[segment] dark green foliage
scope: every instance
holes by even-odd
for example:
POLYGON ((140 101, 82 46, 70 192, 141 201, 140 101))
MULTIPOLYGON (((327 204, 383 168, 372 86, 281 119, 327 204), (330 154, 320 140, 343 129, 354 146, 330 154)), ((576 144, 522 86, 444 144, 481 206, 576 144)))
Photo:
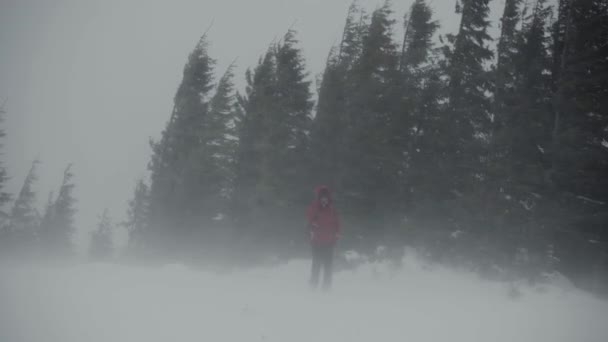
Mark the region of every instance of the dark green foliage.
POLYGON ((113 251, 112 231, 113 227, 107 208, 101 216, 98 224, 96 230, 92 232, 89 250, 89 258, 93 260, 106 260, 112 257, 113 251))
MULTIPOLYGON (((254 70, 247 73, 247 81, 246 96, 240 99, 243 110, 243 118, 240 124, 236 190, 236 217, 242 222, 259 224, 255 239, 265 240, 282 236, 272 231, 283 228, 286 218, 293 217, 299 208, 305 204, 302 198, 307 182, 308 163, 306 157, 309 146, 308 138, 311 125, 312 96, 301 50, 296 46, 297 42, 294 31, 290 29, 279 44, 272 45, 254 70)), ((288 237, 293 230, 286 230, 284 237, 288 237)))
POLYGON ((401 70, 409 68, 410 73, 415 72, 418 66, 429 61, 432 50, 432 40, 435 33, 439 26, 438 22, 432 20, 433 12, 425 0, 417 0, 412 4, 408 18, 406 15, 405 31, 402 49, 401 64, 401 70))
POLYGON ((63 180, 58 192, 58 196, 54 199, 50 196, 41 224, 39 233, 41 246, 44 253, 54 256, 62 257, 69 256, 73 253, 71 240, 74 232, 74 217, 76 210, 74 207, 76 201, 73 196, 73 191, 75 186, 72 181, 73 175, 71 168, 71 164, 64 170, 63 180))
POLYGON ((11 228, 19 241, 20 242, 15 242, 23 246, 26 245, 31 246, 35 240, 40 218, 35 206, 36 194, 32 188, 32 187, 37 180, 36 168, 39 162, 35 159, 26 177, 19 193, 13 205, 10 215, 11 228))
POLYGON ((491 138, 492 122, 490 111, 490 100, 486 93, 489 89, 488 74, 485 67, 493 55, 487 44, 491 39, 487 32, 490 25, 488 18, 489 11, 488 0, 463 0, 461 21, 458 35, 448 37, 454 48, 445 50, 448 61, 446 73, 449 78, 448 93, 448 106, 444 114, 445 127, 443 137, 444 143, 442 151, 444 175, 450 186, 443 189, 445 198, 452 197, 448 215, 454 222, 454 226, 467 229, 486 224, 484 214, 484 197, 487 190, 483 184, 487 179, 484 165, 488 155, 488 146, 491 138))
POLYGON ((141 254, 147 246, 146 235, 149 225, 149 187, 141 178, 136 184, 133 196, 128 205, 127 218, 123 225, 128 230, 128 242, 127 253, 134 255, 141 254))
POLYGON ((341 190, 342 181, 349 171, 348 166, 342 156, 349 152, 346 142, 351 124, 350 114, 347 110, 347 104, 351 93, 357 86, 353 80, 353 69, 361 56, 363 46, 363 42, 369 27, 366 21, 368 17, 355 1, 349 9, 344 28, 342 39, 338 47, 331 50, 328 56, 325 70, 318 91, 319 95, 316 114, 312 125, 311 136, 311 178, 313 184, 326 184, 341 190))
POLYGON ((432 11, 425 1, 417 0, 412 6, 407 19, 401 61, 401 117, 395 133, 394 143, 398 144, 404 153, 404 164, 401 182, 402 200, 407 212, 418 218, 424 217, 424 208, 442 199, 437 196, 438 189, 446 187, 442 173, 441 160, 445 157, 441 155, 443 123, 440 101, 443 97, 445 85, 440 81, 441 71, 437 62, 437 55, 432 39, 439 26, 437 22, 432 20, 432 11))
POLYGON ((347 207, 365 217, 374 218, 374 229, 379 229, 383 226, 382 217, 385 213, 381 209, 393 199, 393 183, 397 177, 398 161, 394 158, 395 150, 391 144, 390 132, 398 103, 398 99, 393 92, 397 89, 399 58, 396 45, 392 39, 393 21, 390 5, 387 1, 384 6, 372 12, 371 21, 364 37, 361 53, 347 77, 350 89, 347 94, 346 111, 346 119, 347 124, 344 143, 348 148, 343 149, 344 169, 339 190, 343 190, 343 201, 347 207))
POLYGON ((152 235, 149 240, 152 244, 157 243, 170 253, 180 253, 178 245, 192 242, 203 232, 202 224, 211 220, 215 210, 209 206, 209 198, 220 190, 213 187, 219 183, 213 155, 219 137, 223 137, 220 126, 222 121, 214 118, 210 112, 210 99, 213 88, 213 68, 215 61, 207 54, 208 44, 204 35, 191 53, 184 69, 182 81, 175 96, 173 112, 159 142, 152 143, 153 155, 149 165, 151 171, 149 228, 147 234, 152 235))
MULTIPOLYGON (((549 150, 551 160, 547 180, 551 184, 552 196, 557 201, 555 205, 566 209, 558 218, 561 229, 577 239, 577 244, 571 243, 572 237, 567 237, 563 233, 557 246, 558 250, 571 255, 583 254, 590 258, 595 267, 605 271, 608 267, 608 235, 604 229, 608 214, 607 178, 608 170, 608 148, 606 148, 608 120, 606 108, 608 104, 608 52, 606 42, 608 38, 608 4, 601 0, 560 0, 558 20, 554 28, 554 54, 551 141, 549 150), (588 241, 597 241, 593 245, 588 241)), ((570 267, 577 268, 577 264, 570 267)))
POLYGON ((593 269, 606 269, 606 217, 608 160, 606 59, 607 11, 605 0, 561 0, 553 32, 549 31, 553 10, 545 0, 534 1, 506 0, 495 52, 491 48, 488 0, 457 0, 456 13, 461 14, 460 29, 437 49, 433 42, 439 23, 434 20, 429 1, 415 0, 407 16, 401 47, 393 37, 394 20, 389 1, 368 16, 355 2, 349 7, 340 43, 329 52, 319 87, 315 118, 309 80, 294 30, 269 47, 255 68, 247 71, 245 93, 234 95, 232 67, 220 78, 213 95, 213 60, 207 56, 204 38, 189 58, 171 118, 160 141, 153 146, 148 210, 148 191, 141 182, 131 203, 129 220, 134 243, 155 241, 165 248, 184 249, 218 246, 248 254, 248 246, 262 254, 295 255, 296 240, 305 244, 303 211, 315 184, 326 184, 336 190, 335 201, 345 224, 344 248, 372 249, 381 243, 397 248, 406 243, 419 246, 439 261, 473 264, 480 270, 516 266, 528 276, 541 269, 577 270, 575 254, 598 259, 593 269), (215 239, 221 230, 229 240, 215 239), (570 260, 557 263, 556 255, 570 260))
MULTIPOLYGON (((4 166, 2 161, 0 161, 0 208, 5 204, 11 200, 11 195, 3 190, 5 186, 8 180, 8 176, 7 171, 5 166, 4 166)), ((4 120, 4 116, 6 113, 3 107, 0 107, 0 124, 4 120)), ((4 129, 0 129, 0 140, 6 136, 4 129)), ((7 215, 5 213, 0 213, 1 214, 7 215)), ((0 143, 0 147, 2 146, 0 143)))
POLYGON ((271 180, 269 174, 270 143, 267 139, 270 135, 272 122, 270 119, 278 109, 276 103, 276 61, 273 49, 269 48, 264 57, 260 59, 257 67, 253 71, 247 70, 247 79, 246 96, 241 96, 239 101, 243 109, 244 114, 239 130, 239 148, 237 154, 238 161, 236 179, 235 211, 242 222, 251 222, 252 218, 263 215, 261 209, 272 196, 272 190, 269 184, 271 180))
POLYGON ((32 188, 37 179, 36 168, 39 162, 36 160, 32 164, 19 193, 8 216, 8 220, 5 221, 0 230, 0 247, 3 253, 12 254, 12 256, 22 256, 31 255, 34 250, 40 221, 40 217, 35 207, 36 194, 32 188))

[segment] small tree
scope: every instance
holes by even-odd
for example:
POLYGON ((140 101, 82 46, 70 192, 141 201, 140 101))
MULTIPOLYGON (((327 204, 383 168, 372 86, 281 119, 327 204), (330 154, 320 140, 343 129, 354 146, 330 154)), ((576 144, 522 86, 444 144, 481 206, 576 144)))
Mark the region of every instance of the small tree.
POLYGON ((149 204, 149 187, 141 178, 137 183, 135 188, 133 197, 129 202, 128 206, 127 219, 123 224, 128 232, 128 243, 127 252, 135 255, 141 252, 146 246, 146 237, 148 226, 149 204))
POLYGON ((32 164, 14 204, 10 214, 10 219, 9 228, 12 239, 11 240, 12 247, 19 248, 24 248, 31 245, 36 238, 37 229, 39 225, 40 218, 35 206, 36 195, 32 188, 33 185, 37 179, 36 170, 39 161, 35 160, 32 164))
POLYGON ((89 257, 94 260, 103 260, 107 259, 111 257, 113 252, 112 231, 112 223, 107 208, 101 216, 96 230, 92 233, 90 246, 89 249, 89 257))
POLYGON ((40 228, 40 242, 44 251, 56 256, 69 256, 72 252, 72 244, 71 240, 74 230, 74 217, 76 210, 74 207, 76 201, 72 194, 75 186, 72 181, 73 177, 70 164, 65 169, 62 183, 57 197, 54 201, 51 194, 40 228))
MULTIPOLYGON (((5 186, 8 179, 6 168, 0 160, 0 208, 9 201, 11 200, 11 195, 4 191, 5 186)), ((5 111, 3 107, 0 107, 0 124, 4 119, 5 111)), ((0 128, 0 139, 4 138, 6 134, 4 130, 0 128)), ((1 214, 6 217, 6 213, 0 213, 1 214)), ((0 143, 0 149, 2 146, 0 143)))

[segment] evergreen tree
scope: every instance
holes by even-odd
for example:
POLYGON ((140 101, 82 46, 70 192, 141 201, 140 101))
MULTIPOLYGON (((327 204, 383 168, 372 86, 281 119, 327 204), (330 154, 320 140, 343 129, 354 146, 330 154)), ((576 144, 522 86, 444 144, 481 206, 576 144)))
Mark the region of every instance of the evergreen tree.
POLYGON ((347 172, 343 158, 349 147, 344 144, 349 124, 346 109, 348 95, 356 86, 350 79, 355 62, 360 58, 363 42, 368 26, 365 21, 367 17, 355 0, 349 8, 340 45, 336 48, 332 48, 328 56, 326 65, 318 92, 317 108, 311 130, 311 178, 314 184, 328 184, 341 193, 341 183, 342 175, 347 172))
POLYGON ((308 137, 311 123, 312 97, 301 51, 296 45, 295 31, 289 30, 280 42, 271 46, 254 71, 247 71, 247 81, 246 96, 240 98, 244 114, 239 131, 239 144, 236 189, 236 205, 237 215, 242 223, 255 222, 258 226, 250 231, 249 238, 264 239, 289 236, 289 231, 276 234, 273 230, 283 226, 289 221, 293 221, 293 216, 304 203, 302 197, 308 168, 306 157, 309 146, 308 137))
POLYGON ((445 179, 449 180, 450 185, 444 189, 446 198, 453 197, 464 205, 479 207, 473 215, 462 215, 473 208, 454 209, 454 215, 458 216, 457 221, 468 226, 481 224, 480 220, 486 211, 483 207, 485 194, 483 181, 487 179, 484 169, 484 163, 487 158, 492 122, 489 99, 486 93, 488 89, 488 74, 484 67, 493 55, 486 43, 491 39, 487 31, 490 25, 488 18, 489 11, 488 0, 462 0, 462 14, 458 35, 448 37, 454 49, 446 49, 449 65, 447 71, 449 78, 448 98, 449 102, 445 117, 443 146, 439 153, 443 153, 446 157, 440 167, 444 172, 445 179), (479 200, 467 204, 467 199, 462 195, 470 195, 479 200))
POLYGON ((384 226, 384 216, 394 202, 394 185, 401 165, 395 159, 396 149, 391 138, 390 132, 399 102, 398 71, 399 57, 392 36, 394 22, 389 1, 373 12, 369 26, 364 37, 361 54, 349 74, 347 83, 352 86, 348 93, 345 119, 348 124, 344 142, 347 147, 343 152, 344 164, 341 186, 342 189, 348 189, 343 199, 346 207, 360 215, 360 224, 374 231, 384 226))
MULTIPOLYGON (((544 178, 547 161, 544 152, 548 147, 550 127, 551 63, 548 53, 549 43, 546 27, 552 10, 542 1, 537 1, 530 15, 524 17, 521 29, 509 35, 508 41, 511 48, 503 54, 502 61, 507 63, 496 67, 494 107, 496 111, 495 131, 492 143, 492 153, 489 159, 487 172, 493 184, 500 191, 492 198, 494 210, 487 213, 497 230, 496 239, 501 241, 506 253, 513 255, 518 248, 529 248, 534 239, 527 233, 537 226, 540 197, 546 194, 544 178)), ((533 229, 538 232, 538 228, 533 229)))
POLYGON ((496 65, 494 71, 494 108, 493 112, 495 123, 495 127, 499 130, 504 127, 505 116, 509 115, 513 108, 507 107, 517 101, 513 95, 516 79, 515 71, 516 57, 518 53, 518 39, 520 35, 517 28, 520 21, 520 12, 521 0, 506 0, 503 15, 500 21, 501 25, 501 34, 497 45, 496 58, 496 65))
POLYGON ((551 143, 548 153, 550 157, 550 165, 547 180, 552 191, 552 195, 558 203, 552 212, 559 210, 562 214, 554 217, 550 222, 567 234, 555 232, 560 238, 556 243, 557 253, 570 261, 569 271, 580 272, 584 260, 607 273, 608 267, 608 235, 604 229, 608 214, 606 207, 608 182, 605 176, 608 172, 607 134, 608 118, 606 109, 608 105, 608 65, 606 43, 608 36, 608 4, 601 0, 562 0, 559 4, 559 13, 554 32, 554 60, 552 108, 551 143), (587 241, 598 241, 592 245, 587 241), (576 257, 579 263, 572 262, 576 257))
POLYGON ((436 51, 432 39, 440 24, 432 19, 433 11, 425 1, 417 0, 412 5, 406 22, 400 68, 401 78, 401 115, 396 126, 395 139, 404 155, 402 160, 403 170, 399 185, 401 190, 400 199, 404 204, 409 214, 415 218, 420 219, 437 216, 438 188, 445 186, 444 179, 439 167, 442 156, 438 154, 440 144, 443 139, 441 132, 441 109, 440 102, 444 95, 443 84, 436 51))
POLYGON ((270 148, 268 140, 270 129, 270 113, 277 111, 276 94, 276 61, 273 47, 270 47, 265 54, 259 61, 255 69, 247 71, 246 76, 247 85, 245 96, 239 96, 239 103, 243 111, 243 118, 238 130, 239 143, 237 153, 237 164, 234 202, 236 219, 242 225, 260 221, 263 216, 263 209, 272 196, 271 189, 269 185, 269 153, 270 148))
MULTIPOLYGON (((0 161, 0 209, 5 204, 11 200, 11 195, 3 190, 5 186, 8 179, 8 175, 5 167, 2 161, 0 161)), ((0 107, 0 124, 4 120, 4 116, 6 113, 3 107, 0 107)), ((0 140, 6 136, 4 129, 0 129, 0 140)), ((7 217, 6 213, 0 211, 0 215, 7 217)), ((0 149, 2 146, 0 143, 0 149)))
POLYGON ((276 75, 277 103, 279 107, 278 115, 274 122, 274 126, 269 133, 274 152, 272 152, 271 168, 278 192, 277 195, 284 201, 283 205, 287 207, 304 205, 301 194, 305 192, 306 169, 309 163, 306 157, 309 146, 309 135, 312 121, 311 112, 314 105, 310 88, 311 83, 309 80, 302 52, 297 46, 296 31, 289 30, 278 45, 276 51, 276 75))
POLYGON ((553 145, 551 150, 553 165, 550 177, 554 185, 602 201, 606 199, 604 170, 607 162, 605 150, 607 116, 604 109, 608 105, 606 73, 608 66, 605 56, 606 48, 605 39, 608 33, 607 22, 606 2, 598 0, 562 0, 560 4, 559 20, 556 24, 555 45, 555 59, 558 66, 554 73, 554 115, 552 135, 553 145))
POLYGON ((367 24, 368 16, 358 3, 357 0, 354 0, 350 6, 347 15, 342 37, 337 55, 337 61, 344 70, 350 70, 354 65, 360 56, 363 48, 363 41, 369 28, 367 24))
POLYGON ((94 260, 106 260, 110 258, 113 252, 112 231, 112 223, 107 208, 101 216, 98 224, 96 230, 92 232, 89 250, 89 257, 94 260))
POLYGON ((208 44, 204 34, 191 54, 184 69, 182 82, 175 96, 173 112, 159 142, 152 143, 153 154, 149 166, 151 173, 150 204, 150 234, 157 235, 153 238, 171 252, 178 252, 178 241, 195 243, 191 234, 200 234, 200 220, 205 217, 205 212, 200 210, 204 205, 205 187, 209 185, 201 176, 201 168, 207 167, 208 155, 203 152, 208 139, 205 134, 209 132, 207 118, 209 114, 209 101, 210 93, 213 88, 213 68, 215 61, 207 54, 208 44))
POLYGON ((36 170, 39 161, 35 160, 32 164, 19 193, 13 205, 10 215, 10 222, 9 226, 11 231, 12 239, 11 245, 15 248, 31 248, 34 241, 35 241, 40 219, 39 215, 35 207, 36 194, 32 188, 37 179, 36 170))
POLYGON ((228 69, 221 78, 216 88, 216 92, 210 102, 210 113, 208 122, 209 132, 206 136, 208 140, 207 143, 209 151, 207 152, 212 158, 212 164, 216 171, 217 177, 208 181, 217 183, 218 189, 212 192, 215 196, 212 200, 218 202, 220 206, 215 213, 226 208, 226 202, 230 197, 234 189, 236 151, 238 144, 237 129, 240 119, 240 113, 236 99, 235 89, 233 81, 234 75, 233 70, 235 65, 230 65, 228 69))
POLYGON ((72 181, 73 175, 70 164, 64 171, 63 181, 59 189, 57 198, 53 200, 51 195, 41 224, 40 233, 40 241, 42 245, 43 251, 55 256, 69 256, 72 252, 72 236, 75 229, 73 225, 76 209, 74 208, 75 200, 73 196, 73 191, 75 186, 72 181))
POLYGON ((147 246, 146 245, 146 233, 149 227, 149 186, 140 178, 135 187, 133 198, 128 202, 127 219, 123 224, 128 232, 128 244, 127 251, 131 254, 137 255, 143 252, 147 246))
POLYGON ((433 11, 425 0, 416 0, 410 8, 409 19, 406 15, 405 26, 405 31, 401 57, 401 70, 408 69, 409 73, 413 73, 422 64, 428 62, 431 56, 433 44, 432 40, 435 33, 439 26, 438 22, 432 20, 433 11))

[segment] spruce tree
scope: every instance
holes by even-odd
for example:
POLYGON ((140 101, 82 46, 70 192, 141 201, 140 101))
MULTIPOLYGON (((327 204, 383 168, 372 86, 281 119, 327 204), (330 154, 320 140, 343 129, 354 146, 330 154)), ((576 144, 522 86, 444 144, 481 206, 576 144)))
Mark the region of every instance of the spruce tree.
POLYGON ((437 217, 437 188, 445 186, 443 177, 440 172, 439 161, 444 157, 439 154, 439 147, 443 137, 440 130, 441 110, 440 102, 444 95, 437 53, 432 39, 439 26, 438 22, 433 20, 433 11, 425 1, 417 0, 412 5, 406 20, 400 66, 401 80, 401 116, 395 132, 397 141, 403 154, 403 171, 399 183, 401 200, 405 206, 404 210, 415 218, 422 219, 431 216, 437 217), (430 216, 430 211, 436 211, 430 216))
POLYGON ((10 215, 10 222, 9 226, 11 231, 13 247, 27 249, 32 247, 36 239, 37 230, 39 225, 40 218, 35 206, 36 194, 32 188, 37 179, 36 168, 40 161, 35 160, 32 164, 19 193, 13 205, 10 215))
POLYGON ((226 202, 231 196, 234 189, 236 154, 238 143, 237 128, 241 119, 240 113, 236 99, 235 87, 233 82, 234 74, 234 63, 226 71, 220 79, 216 88, 216 92, 210 102, 210 113, 208 121, 209 132, 206 136, 208 140, 207 144, 209 149, 208 153, 212 156, 214 166, 218 175, 217 180, 209 180, 217 182, 219 187, 214 193, 215 197, 214 200, 218 201, 222 206, 216 210, 225 210, 226 202))
POLYGON ((201 210, 204 204, 205 187, 209 185, 201 177, 201 168, 207 167, 208 154, 202 153, 207 142, 205 134, 209 131, 206 126, 209 112, 209 99, 213 86, 213 67, 215 62, 208 54, 208 42, 204 34, 189 57, 183 73, 183 78, 175 96, 173 112, 159 142, 152 143, 153 154, 149 166, 151 172, 150 201, 151 210, 149 234, 157 235, 153 238, 171 252, 177 252, 179 241, 195 243, 191 235, 200 233, 200 219, 206 215, 201 210))
POLYGON ((401 70, 408 69, 410 73, 415 72, 420 65, 429 61, 430 56, 433 51, 433 42, 432 40, 440 24, 436 21, 432 20, 433 11, 425 0, 416 0, 412 5, 410 9, 409 16, 406 16, 405 25, 405 31, 401 57, 401 70))
POLYGON ((73 191, 75 186, 73 182, 73 174, 71 170, 71 165, 68 165, 64 171, 63 180, 58 192, 58 196, 54 200, 50 197, 40 228, 40 241, 43 251, 53 256, 63 257, 72 254, 72 237, 75 229, 74 224, 74 217, 76 210, 74 207, 76 201, 73 196, 73 191))
POLYGON ((492 219, 497 231, 495 238, 500 240, 505 252, 514 255, 516 248, 524 248, 533 249, 529 243, 533 240, 527 232, 534 230, 538 232, 539 203, 547 202, 539 196, 547 196, 544 178, 548 159, 543 152, 549 148, 551 84, 551 61, 548 54, 549 45, 547 29, 552 9, 543 1, 538 1, 533 5, 531 14, 523 17, 522 28, 509 36, 509 50, 503 53, 502 61, 509 61, 496 67, 494 104, 496 119, 491 155, 488 164, 488 174, 495 187, 499 189, 499 194, 493 198, 493 211, 487 213, 492 219))
MULTIPOLYGON (((518 25, 520 22, 521 0, 506 0, 502 17, 500 20, 501 30, 501 34, 497 44, 496 59, 496 64, 493 71, 494 93, 494 101, 492 114, 495 120, 494 125, 495 131, 499 131, 504 128, 504 121, 509 120, 505 117, 511 113, 513 104, 517 101, 513 93, 516 85, 515 65, 517 62, 515 59, 518 52, 518 40, 521 34, 518 30, 518 25)), ((495 145, 504 145, 503 140, 495 145)))
POLYGON ((97 261, 109 259, 112 255, 113 251, 112 232, 112 223, 107 208, 100 217, 96 230, 92 232, 89 250, 89 258, 97 261))
POLYGON ((363 41, 368 28, 366 22, 367 16, 355 0, 349 8, 340 45, 332 48, 328 56, 325 68, 318 91, 318 98, 316 111, 311 130, 311 173, 312 184, 326 184, 334 188, 338 193, 342 192, 342 176, 348 172, 345 165, 344 156, 349 148, 345 143, 349 122, 346 110, 348 95, 356 86, 352 80, 352 69, 361 54, 363 41))
MULTIPOLYGON (((608 182, 605 176, 608 172, 607 136, 608 118, 606 111, 608 104, 608 64, 606 46, 608 34, 608 4, 601 0, 562 0, 559 4, 559 13, 554 32, 554 59, 551 136, 551 143, 548 152, 550 159, 550 165, 546 180, 558 201, 558 208, 564 215, 555 218, 555 225, 565 230, 572 231, 584 241, 599 241, 599 246, 603 246, 603 252, 593 253, 598 247, 587 244, 577 247, 588 251, 584 255, 593 256, 590 262, 606 269, 606 255, 608 236, 604 229, 608 214, 606 209, 608 182)), ((579 253, 564 234, 557 246, 570 253, 570 258, 579 253)))
POLYGON ((487 45, 491 38, 487 32, 490 25, 488 18, 489 12, 488 0, 462 0, 460 28, 457 35, 448 37, 454 49, 446 49, 449 65, 447 71, 449 79, 448 97, 449 101, 445 116, 443 146, 439 153, 443 153, 446 157, 440 167, 444 172, 445 179, 451 184, 444 189, 446 198, 452 197, 461 203, 454 208, 455 220, 467 226, 481 226, 485 211, 483 207, 486 191, 484 181, 488 179, 484 169, 488 153, 488 144, 491 138, 492 117, 490 111, 490 100, 486 93, 489 89, 488 76, 485 65, 494 55, 487 45), (473 201, 468 201, 465 196, 472 196, 473 201), (471 206, 478 207, 473 211, 471 206))
MULTIPOLYGON (((0 161, 0 208, 2 208, 5 204, 11 200, 11 195, 4 190, 6 183, 8 180, 8 176, 6 168, 4 165, 3 161, 0 161)), ((3 107, 0 107, 0 123, 2 123, 4 119, 4 116, 6 113, 3 107)), ((4 129, 0 129, 0 140, 6 136, 4 129)), ((6 213, 2 216, 6 217, 6 213)), ((0 143, 0 149, 2 146, 0 143)), ((0 214, 2 214, 1 210, 0 214)))
POLYGON ((270 132, 271 145, 274 151, 270 151, 273 158, 271 167, 278 191, 277 195, 285 202, 281 204, 290 210, 296 206, 304 205, 301 194, 305 192, 306 170, 310 163, 306 158, 309 147, 309 135, 312 121, 311 112, 314 104, 312 100, 309 77, 301 49, 297 47, 296 31, 289 30, 278 45, 276 51, 276 81, 278 112, 270 132))
POLYGON ((269 150, 270 114, 277 110, 276 95, 276 62, 274 49, 271 45, 254 70, 248 70, 246 74, 247 87, 245 95, 239 95, 239 103, 243 111, 243 117, 238 129, 239 145, 238 144, 234 205, 234 213, 240 225, 250 224, 259 221, 264 216, 263 211, 267 201, 273 196, 268 180, 269 150))
POLYGON ((146 243, 146 234, 149 227, 149 188, 142 178, 136 184, 134 191, 133 198, 128 202, 127 218, 123 225, 127 230, 128 236, 127 254, 138 255, 144 252, 147 246, 146 243))
POLYGON ((309 145, 308 138, 311 124, 312 96, 301 50, 297 46, 295 31, 289 30, 280 42, 271 46, 254 71, 247 71, 246 96, 239 97, 244 114, 239 127, 239 141, 235 204, 240 225, 248 224, 250 233, 249 238, 266 240, 290 235, 286 230, 279 234, 272 230, 286 226, 286 222, 291 222, 299 207, 304 205, 303 196, 308 167, 307 157, 309 145), (251 221, 256 227, 251 227, 251 221))
POLYGON ((389 133, 399 104, 398 91, 398 57, 397 48, 392 38, 392 33, 394 22, 389 1, 373 12, 369 26, 364 37, 361 53, 348 76, 348 84, 352 86, 347 95, 346 115, 347 129, 344 141, 348 148, 343 151, 344 165, 341 186, 344 191, 343 201, 348 209, 360 216, 360 224, 374 231, 384 226, 384 217, 394 199, 394 184, 398 175, 400 165, 395 159, 395 147, 389 133))

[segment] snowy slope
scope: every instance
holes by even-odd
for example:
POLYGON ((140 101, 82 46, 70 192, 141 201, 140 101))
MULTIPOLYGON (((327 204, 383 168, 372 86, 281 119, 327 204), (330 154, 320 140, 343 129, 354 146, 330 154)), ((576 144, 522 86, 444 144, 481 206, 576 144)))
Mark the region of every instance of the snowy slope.
POLYGON ((518 285, 518 295, 513 297, 513 285, 484 281, 473 275, 436 267, 427 267, 413 258, 407 258, 401 271, 394 271, 382 264, 368 264, 356 270, 339 272, 336 276, 334 290, 330 293, 310 292, 306 285, 308 261, 295 261, 279 267, 223 274, 209 273, 179 265, 172 265, 156 268, 143 268, 106 264, 37 267, 31 266, 1 266, 0 271, 0 341, 86 342, 91 341, 275 341, 279 342, 302 341, 417 341, 467 341, 551 341, 608 341, 608 303, 568 286, 557 284, 534 288, 518 285))

